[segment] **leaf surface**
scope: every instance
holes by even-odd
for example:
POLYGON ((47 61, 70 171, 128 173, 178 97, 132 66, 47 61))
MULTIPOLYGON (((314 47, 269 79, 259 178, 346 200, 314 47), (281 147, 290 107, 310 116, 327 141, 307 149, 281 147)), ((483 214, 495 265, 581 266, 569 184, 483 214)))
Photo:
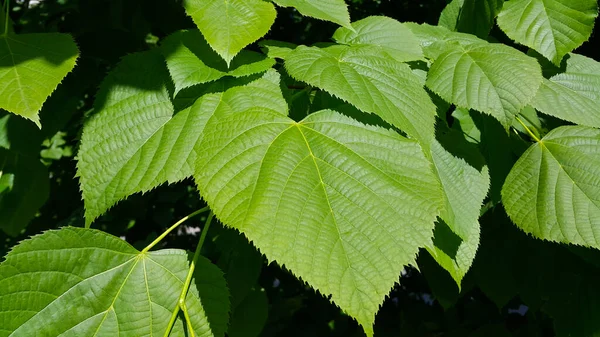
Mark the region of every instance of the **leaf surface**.
POLYGON ((499 26, 510 38, 539 52, 555 64, 560 65, 561 61, 565 55, 581 45, 590 37, 598 11, 598 5, 596 0, 511 0, 506 2, 503 9, 500 13, 497 21, 499 26))
MULTIPOLYGON (((219 107, 230 105, 234 108, 245 107, 254 107, 258 109, 273 103, 269 101, 245 101, 237 95, 235 90, 226 95, 222 94, 205 95, 189 107, 173 115, 173 108, 166 85, 169 80, 161 56, 155 53, 147 52, 126 57, 121 63, 108 77, 103 84, 95 104, 98 113, 85 125, 78 157, 78 170, 86 211, 86 220, 88 224, 120 200, 134 193, 147 191, 165 182, 173 183, 189 177, 193 172, 197 155, 195 147, 202 137, 205 124, 212 112, 219 107)), ((245 94, 252 89, 252 85, 242 90, 245 94)))
POLYGON ((77 46, 69 34, 48 33, 46 34, 26 34, 16 35, 10 34, 0 37, 0 107, 31 120, 41 127, 38 113, 46 100, 66 75, 74 68, 79 52, 77 46))
POLYGON ((526 151, 516 163, 506 179, 502 192, 502 201, 510 218, 524 231, 542 239, 559 242, 569 243, 591 247, 600 248, 600 130, 583 126, 563 126, 553 130, 526 151))
MULTIPOLYGON (((188 254, 181 250, 165 250, 142 253, 118 238, 96 230, 68 227, 60 230, 49 231, 25 241, 14 247, 0 267, 0 336, 132 336, 163 336, 172 313, 175 307, 189 268, 188 254)), ((229 308, 228 293, 222 273, 205 258, 201 258, 196 267, 195 279, 186 298, 186 304, 196 336, 223 336, 226 329, 229 308)), ((184 336, 182 328, 183 323, 180 319, 170 336, 184 336)))
POLYGON ((569 54, 566 64, 566 71, 562 73, 552 76, 549 80, 544 80, 531 104, 538 110, 544 113, 569 121, 582 125, 596 127, 600 127, 600 63, 581 55, 575 54, 569 54))
POLYGON ((383 16, 371 16, 364 19, 352 23, 353 30, 345 27, 341 27, 334 33, 333 38, 337 43, 349 45, 366 45, 381 48, 397 61, 402 62, 421 60, 423 56, 419 41, 410 30, 403 24, 393 19, 383 16))
POLYGON ((540 66, 533 58, 527 56, 512 48, 503 45, 484 43, 477 43, 464 45, 454 44, 446 44, 446 51, 438 57, 432 65, 428 74, 426 85, 445 100, 461 107, 473 109, 490 114, 497 119, 507 128, 511 125, 515 115, 533 99, 543 79, 540 66))
MULTIPOLYGON (((195 176, 200 192, 222 222, 240 230, 271 260, 283 265, 324 295, 330 295, 333 302, 359 322, 371 337, 375 314, 405 265, 413 262, 419 247, 431 241, 433 222, 441 204, 439 185, 418 143, 381 127, 366 126, 336 112, 326 110, 312 114, 299 123, 287 118, 287 108, 269 108, 237 110, 217 110, 208 123, 200 148, 204 149, 198 159, 195 176)), ((279 78, 268 73, 263 79, 256 81, 253 98, 284 101, 279 88, 279 78)))
POLYGON ((209 45, 229 64, 234 57, 246 46, 254 42, 266 34, 274 22, 276 15, 275 7, 271 3, 261 0, 184 0, 184 5, 186 12, 192 19, 204 36, 209 45))
POLYGON ((462 159, 454 156, 436 141, 432 147, 432 159, 443 190, 445 207, 440 216, 444 223, 437 226, 434 235, 433 245, 426 247, 436 261, 449 272, 460 288, 461 280, 469 269, 472 263, 479 244, 479 224, 478 220, 482 203, 488 192, 490 181, 489 173, 487 167, 483 167, 480 172, 462 159), (458 238, 447 231, 445 224, 458 238))
POLYGON ((302 15, 333 22, 345 27, 351 27, 350 18, 347 6, 344 0, 272 0, 278 5, 284 7, 295 7, 302 15))
POLYGON ((382 51, 373 49, 368 46, 336 46, 324 48, 298 46, 286 59, 285 67, 290 75, 313 86, 320 88, 368 113, 373 113, 417 139, 427 146, 431 143, 434 133, 433 128, 436 109, 428 94, 424 89, 420 80, 410 69, 406 64, 397 61, 382 51))
POLYGON ((179 31, 166 38, 162 45, 161 50, 166 60, 168 70, 175 85, 175 95, 181 90, 195 85, 214 81, 225 76, 242 77, 266 71, 275 64, 274 60, 255 52, 243 50, 235 56, 229 66, 217 53, 212 50, 198 30, 179 31))

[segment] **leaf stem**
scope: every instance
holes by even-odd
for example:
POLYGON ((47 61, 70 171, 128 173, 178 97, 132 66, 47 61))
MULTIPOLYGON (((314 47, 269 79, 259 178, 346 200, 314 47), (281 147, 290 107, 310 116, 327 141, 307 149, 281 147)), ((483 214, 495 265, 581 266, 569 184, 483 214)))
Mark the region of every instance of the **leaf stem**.
POLYGON ((164 337, 168 337, 173 327, 179 313, 180 308, 184 312, 190 336, 194 337, 195 335, 193 331, 190 319, 185 302, 186 297, 192 280, 198 258, 199 258, 201 249, 206 238, 208 230, 214 215, 211 211, 207 218, 204 226, 192 261, 181 292, 179 297, 177 303, 167 327, 164 337))
POLYGON ((5 20, 4 31, 2 35, 2 36, 6 36, 8 34, 9 16, 9 0, 5 0, 4 2, 4 6, 6 9, 5 20))
POLYGON ((540 138, 537 137, 518 116, 516 116, 516 120, 524 127, 527 132, 536 142, 540 142, 541 141, 540 138))
POLYGON ((172 231, 176 228, 181 224, 196 215, 206 211, 210 208, 208 206, 197 210, 181 219, 178 221, 164 232, 146 247, 140 252, 142 253, 146 253, 163 239, 172 231))

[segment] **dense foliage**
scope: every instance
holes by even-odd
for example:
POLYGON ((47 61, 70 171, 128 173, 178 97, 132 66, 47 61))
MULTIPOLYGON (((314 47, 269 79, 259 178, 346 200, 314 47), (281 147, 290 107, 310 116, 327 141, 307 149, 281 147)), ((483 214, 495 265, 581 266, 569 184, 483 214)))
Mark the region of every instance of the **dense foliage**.
POLYGON ((48 0, 38 3, 5 1, 0 21, 0 227, 5 236, 0 267, 0 336, 555 336, 600 336, 600 175, 600 64, 597 55, 578 48, 591 38, 599 4, 594 0, 454 0, 450 2, 307 0, 190 0, 178 1, 48 0), (191 226, 198 217, 203 226, 191 226))

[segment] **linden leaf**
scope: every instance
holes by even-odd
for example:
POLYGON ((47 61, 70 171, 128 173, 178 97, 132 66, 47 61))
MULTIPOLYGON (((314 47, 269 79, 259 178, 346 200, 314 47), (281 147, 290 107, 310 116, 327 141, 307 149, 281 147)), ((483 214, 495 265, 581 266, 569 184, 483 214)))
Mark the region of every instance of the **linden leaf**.
POLYGON ((77 46, 69 34, 48 33, 46 34, 27 34, 17 35, 9 34, 0 37, 0 107, 31 120, 41 128, 38 114, 44 102, 56 88, 65 76, 74 68, 79 52, 77 46))

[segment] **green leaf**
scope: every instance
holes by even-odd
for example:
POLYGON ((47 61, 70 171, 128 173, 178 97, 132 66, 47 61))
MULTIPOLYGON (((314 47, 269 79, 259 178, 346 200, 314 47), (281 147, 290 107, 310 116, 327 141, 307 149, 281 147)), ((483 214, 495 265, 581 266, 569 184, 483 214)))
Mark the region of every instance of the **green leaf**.
POLYGON ((576 244, 600 249, 600 130, 583 126, 565 126, 554 129, 538 142, 530 147, 516 163, 506 179, 502 192, 502 201, 510 218, 524 231, 540 238, 552 241, 576 244))
MULTIPOLYGON (((439 185, 418 143, 407 139, 390 130, 362 124, 332 111, 326 110, 311 114, 299 123, 287 118, 287 107, 272 106, 271 108, 217 109, 207 124, 194 176, 201 194, 222 222, 243 232, 268 259, 283 265, 324 295, 331 295, 332 301, 361 324, 368 336, 372 336, 375 314, 405 265, 412 263, 419 248, 431 241, 433 222, 441 205, 439 185)), ((279 78, 268 73, 266 77, 255 82, 256 87, 245 100, 283 100, 279 87, 279 78)))
POLYGON ((473 109, 490 114, 497 119, 507 128, 511 125, 515 115, 533 99, 543 79, 540 66, 533 58, 529 57, 510 47, 497 44, 479 43, 464 45, 447 43, 445 52, 438 57, 432 65, 428 74, 426 85, 444 99, 460 107, 473 109))
POLYGON ((487 38, 491 29, 494 25, 494 20, 501 10, 505 0, 464 0, 464 4, 462 5, 459 18, 457 22, 456 31, 473 34, 481 38, 487 38))
POLYGON ((344 0, 272 0, 278 5, 284 7, 295 7, 302 15, 333 22, 345 27, 351 28, 350 17, 347 6, 344 0))
POLYGON ((485 40, 482 40, 473 35, 451 31, 445 27, 439 26, 434 26, 426 24, 419 24, 408 22, 403 24, 410 29, 419 41, 424 54, 427 58, 435 60, 447 49, 446 45, 450 43, 457 43, 464 46, 476 43, 485 43, 485 40))
POLYGON ((371 16, 364 19, 352 23, 353 30, 345 27, 341 27, 334 33, 333 38, 337 43, 349 45, 365 45, 380 48, 393 58, 400 62, 405 62, 419 60, 423 59, 423 53, 419 41, 410 30, 403 24, 393 19, 383 16, 371 16))
MULTIPOLYGON (((94 106, 98 112, 88 121, 84 127, 78 159, 78 173, 86 209, 86 223, 89 224, 120 200, 136 192, 145 192, 165 182, 174 183, 192 175, 198 151, 193 148, 201 139, 205 124, 211 112, 220 106, 229 104, 235 108, 239 106, 261 108, 263 103, 267 108, 272 102, 239 101, 235 95, 222 93, 203 96, 192 105, 173 116, 173 109, 166 86, 169 80, 162 58, 156 53, 148 52, 127 56, 107 78, 102 85, 94 106)), ((245 92, 253 89, 246 87, 245 92)))
POLYGON ((0 66, 0 107, 31 120, 41 128, 38 114, 44 102, 68 73, 74 68, 79 52, 77 46, 69 34, 48 33, 42 34, 5 35, 0 37, 0 66))
POLYGON ((498 25, 510 38, 539 52, 556 65, 560 65, 561 61, 565 55, 581 45, 590 37, 598 11, 598 5, 596 0, 511 0, 506 2, 503 9, 498 17, 498 25))
POLYGON ((214 81, 225 76, 242 77, 263 72, 275 65, 275 60, 255 52, 243 50, 234 58, 229 67, 219 55, 212 50, 198 30, 176 32, 166 38, 162 45, 161 50, 166 60, 168 69, 175 86, 175 94, 185 88, 198 84, 214 81))
POLYGON ((261 47, 261 51, 269 57, 274 58, 284 59, 288 56, 291 51, 297 47, 295 44, 287 42, 271 40, 262 40, 258 43, 261 47))
POLYGON ((453 0, 447 4, 442 11, 438 20, 438 25, 452 31, 455 31, 458 23, 459 16, 465 0, 453 0))
POLYGON ((2 185, 0 193, 0 228, 6 233, 13 236, 17 236, 28 224, 34 217, 39 208, 46 202, 49 194, 50 184, 48 172, 45 166, 36 158, 20 154, 16 152, 0 148, 0 185, 2 185))
POLYGON ((232 59, 246 46, 254 42, 266 34, 274 22, 276 15, 275 7, 271 3, 261 0, 184 0, 184 5, 186 12, 192 19, 202 33, 209 44, 229 65, 232 59))
POLYGON ((449 272, 460 288, 461 280, 469 269, 472 263, 479 244, 479 224, 478 220, 482 203, 489 189, 490 179, 487 167, 483 167, 480 172, 463 160, 452 155, 439 142, 434 142, 431 150, 434 165, 443 190, 445 207, 440 216, 445 223, 436 227, 433 244, 426 248, 441 266, 449 272), (460 238, 456 239, 444 228, 444 224, 460 238))
POLYGON ((287 57, 285 65, 287 71, 294 78, 320 88, 368 113, 373 113, 417 139, 427 146, 431 143, 434 133, 433 128, 436 109, 419 79, 406 64, 398 62, 382 51, 373 49, 368 46, 336 46, 323 48, 299 46, 287 57))
MULTIPOLYGON (((96 230, 68 227, 59 230, 49 231, 25 241, 14 247, 0 266, 0 336, 132 336, 163 336, 189 270, 188 255, 185 251, 172 249, 141 253, 125 242, 118 238, 96 230)), ((196 266, 195 278, 185 301, 196 336, 223 336, 227 327, 227 318, 229 309, 228 292, 221 272, 205 258, 200 258, 196 266)), ((183 323, 180 319, 170 336, 184 336, 183 323)))
POLYGON ((600 127, 600 63, 581 55, 575 54, 570 54, 566 60, 566 71, 562 73, 555 75, 548 80, 544 80, 541 85, 537 94, 531 104, 538 110, 544 113, 572 122, 583 125, 595 127, 600 127))

